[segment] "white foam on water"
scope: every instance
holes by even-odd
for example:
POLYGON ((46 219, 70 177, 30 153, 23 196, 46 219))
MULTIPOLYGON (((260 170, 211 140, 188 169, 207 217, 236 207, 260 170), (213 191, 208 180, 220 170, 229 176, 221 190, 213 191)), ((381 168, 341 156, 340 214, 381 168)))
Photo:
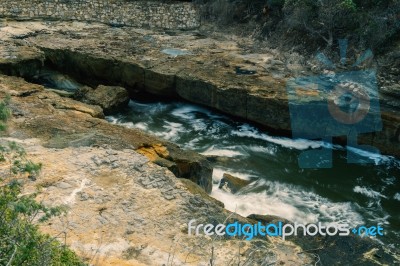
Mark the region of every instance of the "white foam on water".
POLYGON ((274 181, 265 181, 266 185, 268 188, 267 192, 268 196, 276 198, 286 203, 296 207, 304 212, 314 213, 316 218, 315 222, 319 221, 326 222, 341 222, 358 223, 362 222, 362 217, 354 210, 354 206, 349 202, 334 202, 311 191, 306 191, 304 188, 289 184, 281 183, 274 181))
POLYGON ((203 152, 201 152, 202 155, 206 155, 220 156, 231 157, 242 156, 246 154, 241 153, 241 152, 230 149, 227 147, 229 149, 225 149, 217 148, 213 145, 203 152))
POLYGON ((173 110, 171 113, 173 116, 185 119, 186 120, 194 119, 195 117, 195 115, 191 112, 197 111, 198 109, 198 108, 194 106, 189 106, 186 105, 179 107, 173 110))
POLYGON ((113 116, 107 116, 106 119, 109 123, 113 124, 117 124, 128 128, 135 128, 140 129, 144 131, 146 131, 148 130, 148 126, 147 123, 143 122, 134 123, 132 122, 120 122, 118 118, 113 116))
MULTIPOLYGON (((382 194, 383 188, 379 188, 379 192, 367 187, 359 186, 353 188, 354 193, 359 193, 368 197, 368 202, 359 205, 355 202, 336 202, 315 193, 311 188, 275 181, 269 181, 266 177, 260 177, 262 174, 248 170, 235 170, 220 167, 214 169, 213 178, 213 191, 211 195, 224 203, 227 209, 245 216, 253 213, 275 215, 297 222, 307 223, 324 222, 345 222, 351 224, 365 224, 360 212, 368 222, 373 221, 388 223, 388 214, 384 213, 380 204, 380 200, 387 197, 382 194), (250 180, 259 179, 244 188, 236 194, 232 194, 217 188, 224 173, 228 173, 243 179, 250 180), (364 205, 371 203, 368 208, 364 205)), ((145 130, 150 131, 160 137, 174 141, 187 138, 189 133, 193 136, 184 144, 184 148, 191 148, 203 151, 201 154, 233 157, 265 154, 266 158, 276 154, 280 147, 299 150, 314 149, 322 147, 340 150, 346 150, 342 146, 320 141, 269 136, 251 125, 225 122, 230 119, 198 106, 178 103, 168 104, 159 103, 145 104, 130 102, 131 107, 140 114, 140 120, 134 123, 122 123, 122 125, 131 126, 145 130), (158 117, 165 117, 162 123, 152 124, 158 121, 158 117), (156 120, 151 119, 155 114, 156 120)), ((388 163, 387 167, 392 167, 392 162, 400 168, 400 162, 391 157, 367 152, 350 146, 349 151, 374 160, 376 164, 388 163)), ((396 184, 394 176, 380 179, 387 185, 396 184)), ((109 121, 120 124, 117 117, 108 117, 109 121)), ((400 201, 400 192, 393 196, 394 200, 400 201)), ((263 174, 268 175, 267 171, 263 174)))
MULTIPOLYGON (((205 120, 200 119, 196 119, 191 121, 191 125, 194 131, 203 131, 207 130, 207 124, 203 121, 205 120)), ((209 133, 208 131, 207 133, 209 133)))
POLYGON ((114 124, 119 124, 118 120, 119 119, 113 116, 107 116, 106 119, 109 123, 114 124))
POLYGON ((253 175, 245 173, 233 173, 225 169, 220 168, 216 168, 213 173, 214 187, 211 196, 221 201, 225 204, 225 208, 231 211, 235 211, 239 214, 245 216, 252 214, 275 215, 296 222, 308 223, 325 222, 331 222, 335 223, 344 222, 351 224, 362 224, 363 220, 360 214, 355 211, 352 203, 348 202, 342 202, 336 203, 331 201, 312 192, 308 192, 301 188, 293 185, 285 184, 274 181, 268 181, 261 179, 254 183, 254 182, 237 194, 232 194, 218 188, 219 181, 222 177, 223 173, 227 172, 243 179, 250 179, 253 175))
POLYGON ((135 128, 135 124, 132 122, 124 122, 118 121, 120 120, 116 117, 112 116, 108 116, 106 117, 107 121, 108 121, 112 124, 116 124, 129 128, 135 128))
POLYGON ((206 115, 210 118, 212 119, 223 118, 224 116, 213 113, 206 109, 199 106, 190 105, 186 104, 180 104, 170 113, 176 117, 179 117, 185 119, 190 119, 188 120, 195 118, 195 112, 202 113, 206 115))
POLYGON ((394 185, 396 180, 397 179, 393 176, 389 177, 386 178, 382 179, 381 180, 387 185, 394 185))
POLYGON ((187 142, 186 142, 184 147, 188 149, 196 149, 199 145, 198 143, 204 138, 200 136, 201 137, 194 138, 187 142))
POLYGON ((216 167, 213 170, 213 182, 219 184, 219 183, 222 178, 224 173, 227 173, 233 176, 237 177, 241 179, 248 180, 252 180, 255 176, 249 173, 246 173, 234 171, 227 169, 216 167))
POLYGON ((283 218, 296 221, 304 221, 311 222, 315 221, 317 217, 313 214, 307 214, 298 209, 275 198, 273 199, 263 196, 259 193, 251 193, 240 195, 235 195, 224 191, 215 186, 211 195, 211 196, 221 201, 225 204, 225 208, 233 212, 235 212, 243 216, 247 216, 251 214, 273 215, 277 215, 283 218))
POLYGON ((368 187, 355 186, 353 189, 354 192, 359 193, 370 198, 376 199, 383 198, 387 198, 386 196, 378 192, 373 190, 374 189, 366 188, 368 187))
POLYGON ((157 113, 165 112, 168 107, 168 105, 163 103, 158 102, 154 103, 141 103, 131 100, 130 99, 128 106, 135 111, 139 111, 147 115, 147 116, 151 116, 157 113))
POLYGON ((376 153, 371 152, 357 148, 351 147, 352 146, 347 146, 347 149, 352 152, 361 156, 369 159, 373 161, 374 161, 375 165, 379 165, 387 163, 395 159, 394 158, 394 157, 383 155, 376 153))
POLYGON ((80 86, 79 84, 71 80, 65 79, 61 79, 63 80, 56 80, 52 81, 56 84, 56 88, 62 89, 65 90, 72 91, 77 90, 80 86))
POLYGON ((241 137, 246 137, 263 140, 273 143, 277 144, 283 147, 296 149, 301 150, 309 149, 310 148, 314 148, 312 149, 323 147, 321 146, 332 148, 332 146, 327 143, 323 143, 322 141, 315 141, 303 139, 293 139, 281 137, 273 137, 263 133, 261 133, 255 128, 247 124, 245 124, 240 126, 238 130, 232 131, 232 135, 235 135, 241 137))
POLYGON ((276 147, 268 147, 262 146, 250 145, 252 146, 247 146, 247 149, 253 152, 266 154, 275 155, 277 151, 276 147))
POLYGON ((148 130, 148 126, 147 124, 143 122, 139 122, 139 123, 134 124, 134 128, 136 128, 140 129, 144 131, 148 130))
POLYGON ((154 134, 165 139, 170 140, 175 140, 179 137, 179 133, 185 131, 185 127, 182 124, 178 123, 170 122, 166 121, 164 126, 162 127, 166 130, 165 131, 156 133, 154 134))
POLYGON ((292 148, 300 150, 303 150, 311 148, 314 149, 319 148, 323 146, 322 142, 313 141, 301 139, 296 139, 282 138, 267 136, 266 134, 265 140, 279 145, 283 147, 292 148))
POLYGON ((39 73, 39 78, 43 79, 48 82, 50 86, 55 88, 58 89, 69 91, 74 91, 83 86, 68 76, 62 74, 54 71, 46 71, 45 69, 45 71, 40 74, 39 73))
POLYGON ((390 218, 390 215, 386 215, 382 217, 375 217, 371 218, 370 216, 369 221, 369 223, 374 224, 382 224, 387 225, 391 223, 387 220, 390 218))
POLYGON ((400 193, 396 193, 393 197, 393 199, 400 201, 400 193))
POLYGON ((135 128, 135 124, 132 122, 118 122, 118 124, 128 128, 135 128))
POLYGON ((330 202, 326 199, 314 194, 313 199, 302 198, 301 193, 293 196, 285 191, 276 191, 272 196, 265 192, 240 194, 232 194, 219 189, 218 186, 214 186, 211 196, 221 201, 225 204, 225 208, 233 212, 235 212, 243 216, 247 216, 251 214, 274 215, 287 219, 294 222, 307 223, 315 223, 319 222, 330 223, 336 223, 363 224, 363 220, 360 214, 353 210, 352 204, 348 202, 338 203, 330 202))

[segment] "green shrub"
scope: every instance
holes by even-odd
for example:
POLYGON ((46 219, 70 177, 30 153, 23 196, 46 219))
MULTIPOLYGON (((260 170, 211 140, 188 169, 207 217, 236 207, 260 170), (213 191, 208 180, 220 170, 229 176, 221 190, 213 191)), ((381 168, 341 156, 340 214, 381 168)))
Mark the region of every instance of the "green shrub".
POLYGON ((390 38, 399 33, 400 25, 398 17, 400 13, 400 1, 396 0, 369 0, 365 1, 357 0, 321 0, 317 1, 309 0, 286 0, 283 8, 284 14, 284 25, 295 30, 300 33, 299 36, 305 33, 309 36, 309 40, 323 40, 328 47, 333 45, 334 40, 346 38, 353 42, 353 44, 361 49, 365 49, 369 48, 376 49, 380 47, 390 38))
MULTIPOLYGON (((5 145, 0 145, 0 265, 31 266, 45 266, 49 265, 64 266, 85 265, 69 248, 62 244, 54 238, 40 233, 37 225, 33 222, 42 222, 47 220, 52 217, 60 215, 64 210, 59 207, 47 207, 35 200, 36 194, 26 195, 21 195, 24 175, 35 176, 39 174, 42 165, 34 163, 26 158, 26 154, 23 148, 14 142, 9 142, 5 145)), ((10 101, 9 96, 6 99, 0 102, 0 120, 1 130, 6 129, 6 123, 11 114, 8 105, 10 101)))
POLYGON ((6 128, 6 123, 9 118, 11 115, 11 113, 8 107, 7 107, 9 103, 10 99, 10 96, 8 96, 2 101, 0 101, 0 131, 4 131, 6 128))
POLYGON ((36 202, 33 195, 28 195, 20 196, 22 185, 14 179, 4 183, 0 188, 0 265, 16 265, 20 266, 24 265, 31 266, 38 265, 42 266, 47 265, 84 265, 74 253, 55 239, 47 235, 39 233, 37 225, 33 224, 33 219, 38 219, 41 221, 45 221, 54 216, 58 215, 63 211, 59 208, 48 208, 41 204, 36 202))

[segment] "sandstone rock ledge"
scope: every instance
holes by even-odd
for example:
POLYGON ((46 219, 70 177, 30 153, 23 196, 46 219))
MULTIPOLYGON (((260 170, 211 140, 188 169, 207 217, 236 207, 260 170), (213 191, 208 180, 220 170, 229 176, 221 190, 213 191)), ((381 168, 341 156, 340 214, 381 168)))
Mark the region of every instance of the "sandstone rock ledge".
MULTIPOLYGON (((7 55, 0 60, 0 72, 11 74, 32 75, 43 62, 71 75, 80 81, 96 86, 100 82, 106 85, 118 85, 129 89, 131 94, 146 92, 167 97, 180 97, 191 102, 208 106, 265 126, 285 134, 291 134, 291 126, 286 85, 289 78, 300 76, 315 76, 323 73, 313 73, 306 63, 312 60, 299 55, 283 55, 277 51, 257 46, 254 40, 231 35, 203 33, 199 31, 170 31, 138 29, 129 27, 116 28, 94 23, 62 22, 19 22, 7 21, 0 24, 0 36, 4 43, 0 50, 0 55, 7 55), (189 52, 185 56, 165 53, 165 49, 189 52), (238 69, 245 73, 255 73, 252 75, 239 75, 238 69)), ((400 121, 398 99, 400 87, 397 86, 400 66, 394 56, 389 55, 392 78, 387 82, 383 77, 388 70, 378 67, 378 79, 381 83, 380 100, 383 131, 363 134, 359 137, 359 143, 378 147, 382 153, 400 156, 400 121)), ((303 100, 298 103, 307 107, 316 98, 306 93, 301 93, 297 96, 303 100)), ((316 102, 317 105, 327 103, 325 98, 316 102)), ((376 59, 384 66, 382 56, 376 59)))
POLYGON ((54 93, 44 90, 42 86, 27 83, 19 78, 0 76, 0 99, 7 94, 12 95, 11 106, 13 117, 9 123, 8 136, 4 136, 0 141, 15 141, 24 146, 33 161, 43 163, 42 174, 34 181, 26 179, 25 193, 35 192, 39 187, 40 192, 38 199, 49 205, 65 205, 69 211, 65 216, 56 218, 41 226, 41 230, 55 236, 66 236, 67 243, 81 256, 93 265, 208 265, 211 258, 216 265, 238 264, 239 260, 243 263, 247 261, 251 265, 311 265, 313 258, 301 252, 301 248, 288 241, 284 242, 276 238, 245 241, 238 239, 213 238, 202 236, 187 236, 187 222, 194 218, 199 223, 223 223, 228 220, 248 221, 245 219, 222 208, 221 203, 211 198, 198 186, 189 180, 176 178, 172 172, 151 162, 147 158, 134 150, 144 143, 157 143, 156 147, 163 147, 158 140, 139 131, 112 125, 97 117, 103 117, 100 107, 85 104, 61 97, 54 93))
POLYGON ((110 125, 104 118, 103 110, 99 106, 86 104, 69 98, 64 98, 49 90, 45 90, 43 86, 27 83, 22 78, 9 77, 0 75, 0 97, 9 94, 13 97, 12 111, 17 118, 12 121, 10 135, 18 137, 36 137, 42 139, 46 147, 61 148, 72 146, 76 147, 83 146, 98 146, 106 144, 113 148, 127 148, 140 150, 144 147, 155 145, 161 146, 165 151, 164 159, 174 171, 176 176, 189 179, 201 186, 207 193, 211 193, 212 183, 212 167, 206 158, 194 152, 182 150, 176 145, 149 135, 139 130, 131 129, 115 125, 110 125))
MULTIPOLYGON (((128 149, 120 150, 98 147, 70 147, 63 149, 44 148, 37 139, 15 140, 22 144, 35 161, 45 163, 42 173, 35 182, 26 181, 26 192, 34 192, 38 186, 41 192, 38 198, 46 204, 67 206, 68 212, 65 216, 56 218, 41 226, 41 230, 55 236, 62 235, 61 242, 66 235, 68 244, 81 256, 93 265, 207 265, 212 256, 211 251, 214 246, 214 264, 219 265, 237 265, 238 261, 254 261, 248 265, 261 265, 266 262, 270 265, 311 265, 312 259, 306 255, 300 254, 301 249, 290 242, 283 242, 278 239, 245 241, 238 239, 218 239, 201 236, 187 236, 187 222, 195 218, 199 223, 224 222, 230 214, 212 200, 192 193, 189 188, 166 169, 148 162, 147 158, 128 149)), ((244 220, 244 218, 233 215, 232 219, 244 220)))

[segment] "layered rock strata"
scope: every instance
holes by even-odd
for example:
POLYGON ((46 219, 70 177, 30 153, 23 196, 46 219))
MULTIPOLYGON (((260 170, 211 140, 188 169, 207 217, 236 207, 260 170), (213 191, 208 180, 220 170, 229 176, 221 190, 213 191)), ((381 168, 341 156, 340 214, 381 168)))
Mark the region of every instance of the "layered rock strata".
MULTIPOLYGON (((8 22, 0 31, 5 41, 1 52, 7 56, 0 65, 0 70, 5 73, 32 75, 45 58, 47 64, 71 75, 77 79, 95 87, 100 84, 117 85, 127 88, 132 96, 146 92, 165 97, 179 97, 192 102, 208 106, 229 114, 252 121, 284 134, 291 134, 292 127, 287 90, 288 79, 297 75, 316 76, 298 62, 282 62, 276 52, 266 49, 251 51, 253 41, 244 38, 220 36, 206 37, 197 31, 177 32, 168 32, 128 28, 111 28, 100 24, 68 23, 52 23, 51 27, 39 22, 31 23, 27 22, 19 23, 8 22)), ((393 83, 389 86, 383 86, 379 95, 380 111, 383 127, 373 128, 371 133, 359 134, 358 143, 376 146, 382 153, 400 156, 400 117, 396 97, 400 88, 393 83)), ((312 102, 315 106, 326 104, 327 98, 316 99, 315 95, 305 90, 297 90, 297 106, 308 108, 312 102)), ((385 74, 378 68, 378 81, 385 74)), ((317 129, 321 132, 329 132, 329 125, 323 129, 317 129)))

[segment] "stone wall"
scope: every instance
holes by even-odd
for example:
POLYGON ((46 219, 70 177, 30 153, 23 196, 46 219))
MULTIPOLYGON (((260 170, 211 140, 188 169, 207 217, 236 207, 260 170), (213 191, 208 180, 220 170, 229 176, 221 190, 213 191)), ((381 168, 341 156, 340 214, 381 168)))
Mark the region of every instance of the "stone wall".
POLYGON ((177 2, 171 3, 163 3, 151 1, 138 1, 114 0, 0 0, 0 17, 14 18, 19 19, 40 19, 73 20, 93 22, 100 22, 118 26, 148 27, 153 28, 180 29, 190 29, 197 28, 200 24, 200 18, 198 12, 193 4, 177 2))

